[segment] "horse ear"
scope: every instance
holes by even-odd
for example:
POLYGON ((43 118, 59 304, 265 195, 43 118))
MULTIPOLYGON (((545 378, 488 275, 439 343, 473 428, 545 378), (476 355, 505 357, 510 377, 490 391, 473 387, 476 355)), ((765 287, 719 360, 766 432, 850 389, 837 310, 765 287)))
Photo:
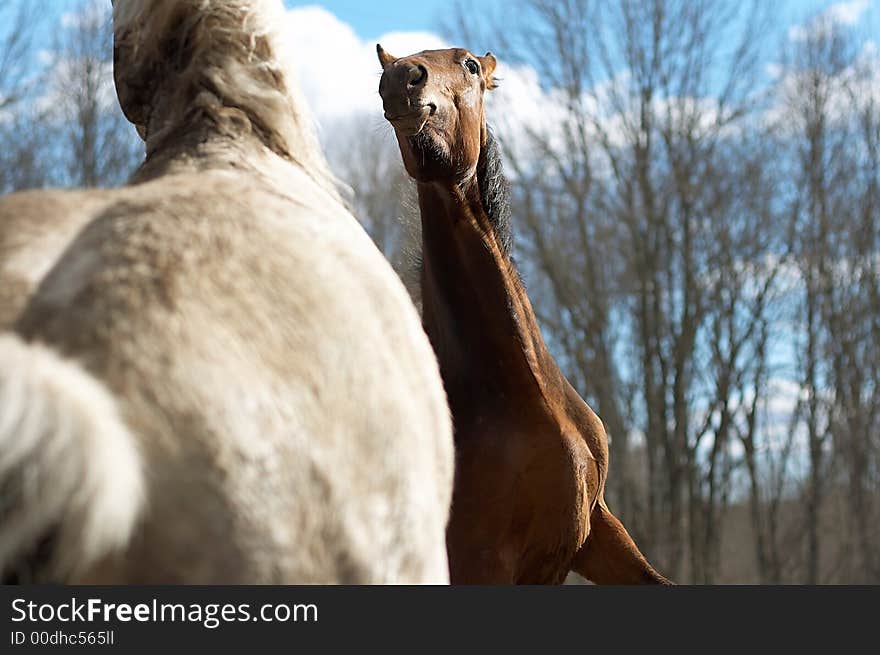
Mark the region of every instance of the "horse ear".
POLYGON ((493 73, 497 65, 497 60, 491 52, 487 52, 485 56, 479 58, 484 78, 486 82, 486 88, 490 90, 496 88, 497 84, 495 78, 493 77, 493 73))
POLYGON ((383 49, 381 45, 377 43, 376 49, 378 58, 383 70, 389 65, 398 59, 383 49))

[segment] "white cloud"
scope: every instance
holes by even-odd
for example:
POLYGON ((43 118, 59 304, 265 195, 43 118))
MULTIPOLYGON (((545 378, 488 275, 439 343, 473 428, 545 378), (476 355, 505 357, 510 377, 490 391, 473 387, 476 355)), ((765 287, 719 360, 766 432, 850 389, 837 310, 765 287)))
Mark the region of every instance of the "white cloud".
POLYGON ((562 106, 552 91, 546 91, 541 87, 538 74, 533 68, 526 66, 510 66, 500 61, 495 75, 501 80, 498 88, 489 93, 486 102, 488 122, 496 129, 507 150, 521 160, 527 157, 533 145, 531 135, 538 136, 550 143, 554 149, 565 147, 562 134, 563 123, 566 119, 562 106))
POLYGON ((781 78, 785 72, 784 67, 778 63, 773 62, 765 65, 764 70, 766 75, 772 80, 777 80, 781 78))
POLYGON ((81 16, 75 13, 71 12, 64 12, 61 16, 60 20, 62 28, 67 29, 75 27, 82 22, 81 16))
POLYGON ((371 65, 364 44, 350 27, 321 7, 306 7, 288 11, 285 18, 284 39, 289 48, 288 57, 298 74, 300 88, 316 117, 323 121, 367 109, 375 109, 377 93, 373 86, 374 79, 378 88, 378 64, 371 65))
POLYGON ((830 31, 834 26, 855 26, 871 4, 871 0, 846 0, 831 5, 826 9, 804 24, 792 26, 788 33, 789 39, 793 41, 804 41, 812 34, 817 34, 830 31))
MULTIPOLYGON (((287 10, 284 41, 289 49, 286 53, 298 73, 299 85, 319 123, 326 126, 340 119, 367 112, 381 116, 381 102, 377 92, 381 72, 375 49, 376 41, 362 41, 350 26, 325 9, 315 6, 287 10)), ((444 41, 434 34, 425 32, 392 32, 381 36, 378 40, 388 51, 403 56, 426 49, 449 47, 444 41)))
MULTIPOLYGON (((840 125, 854 118, 857 113, 880 104, 880 52, 875 41, 868 40, 863 43, 860 49, 849 65, 836 72, 833 76, 827 75, 822 78, 828 95, 827 104, 828 115, 833 124, 840 125)), ((766 124, 775 126, 783 133, 802 130, 803 126, 792 118, 792 106, 796 106, 815 82, 816 71, 811 69, 787 71, 780 66, 776 68, 777 101, 766 111, 763 118, 766 124)))
POLYGON ((851 0, 833 4, 825 12, 829 19, 838 24, 845 25, 855 25, 863 14, 868 8, 870 4, 870 0, 851 0))

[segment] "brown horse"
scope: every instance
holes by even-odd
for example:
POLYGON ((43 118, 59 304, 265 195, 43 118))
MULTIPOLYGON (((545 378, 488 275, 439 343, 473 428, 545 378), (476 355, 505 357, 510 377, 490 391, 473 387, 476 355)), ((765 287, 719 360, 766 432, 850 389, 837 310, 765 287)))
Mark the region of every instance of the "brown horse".
POLYGON ((422 225, 423 255, 421 282, 424 326, 437 353, 453 416, 457 454, 453 505, 447 537, 452 583, 560 583, 570 569, 597 583, 669 583, 644 558, 622 524, 611 513, 602 497, 608 469, 608 445, 602 422, 565 379, 546 347, 529 300, 511 258, 508 195, 497 144, 487 128, 483 102, 484 90, 494 88, 495 56, 478 57, 463 49, 426 51, 399 59, 376 47, 383 70, 379 89, 387 118, 394 128, 407 172, 417 182, 422 225))

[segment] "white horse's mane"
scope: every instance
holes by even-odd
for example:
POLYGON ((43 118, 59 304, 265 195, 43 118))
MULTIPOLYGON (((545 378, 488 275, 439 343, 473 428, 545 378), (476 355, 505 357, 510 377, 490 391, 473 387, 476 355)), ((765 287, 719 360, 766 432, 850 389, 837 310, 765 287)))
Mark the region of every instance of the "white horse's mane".
POLYGON ((286 18, 281 0, 114 0, 114 74, 121 107, 146 140, 148 151, 171 133, 208 118, 219 130, 237 138, 244 131, 252 131, 272 152, 298 164, 328 190, 334 191, 334 181, 319 145, 306 103, 298 95, 294 69, 280 32, 286 18))

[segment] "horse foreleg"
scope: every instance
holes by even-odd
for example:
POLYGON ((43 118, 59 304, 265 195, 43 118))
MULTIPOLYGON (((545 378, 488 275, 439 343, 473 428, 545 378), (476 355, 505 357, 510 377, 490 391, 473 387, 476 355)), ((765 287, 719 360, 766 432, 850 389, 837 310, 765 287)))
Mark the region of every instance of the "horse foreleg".
POLYGON ((622 524, 602 502, 598 502, 590 518, 590 533, 585 543, 573 558, 571 569, 596 584, 674 584, 653 568, 642 554, 622 524))

